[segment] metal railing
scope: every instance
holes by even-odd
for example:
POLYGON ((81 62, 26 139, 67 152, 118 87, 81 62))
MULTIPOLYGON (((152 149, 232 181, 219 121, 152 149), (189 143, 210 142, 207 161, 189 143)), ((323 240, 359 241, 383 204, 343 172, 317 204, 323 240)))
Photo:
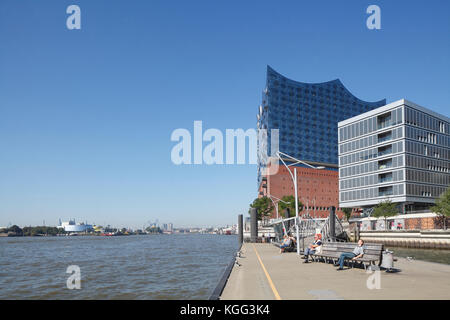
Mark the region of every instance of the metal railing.
MULTIPOLYGON (((307 219, 299 217, 297 221, 299 236, 299 244, 303 251, 305 248, 305 244, 309 244, 313 241, 315 234, 320 233, 322 236, 322 241, 338 241, 343 238, 344 230, 340 221, 335 215, 335 224, 334 222, 335 229, 333 234, 330 228, 330 218, 309 218, 307 219)), ((295 218, 291 218, 287 219, 281 219, 271 222, 276 235, 275 242, 281 242, 285 233, 284 232, 283 228, 285 228, 287 234, 296 235, 295 218)))

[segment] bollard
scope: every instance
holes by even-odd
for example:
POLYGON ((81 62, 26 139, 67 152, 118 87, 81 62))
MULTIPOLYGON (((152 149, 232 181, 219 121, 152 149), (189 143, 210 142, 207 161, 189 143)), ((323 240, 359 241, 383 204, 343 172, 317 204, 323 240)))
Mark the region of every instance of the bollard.
POLYGON ((335 209, 337 209, 333 206, 331 206, 330 209, 329 222, 330 220, 330 238, 334 241, 336 240, 335 227, 335 209))
POLYGON ((250 242, 256 243, 257 242, 258 232, 257 212, 257 209, 255 208, 251 208, 250 213, 250 242))
MULTIPOLYGON (((289 229, 290 231, 291 221, 292 220, 287 220, 284 224, 284 225, 286 229, 286 232, 287 234, 289 229)), ((285 219, 291 218, 290 217, 290 209, 288 208, 286 208, 284 213, 285 219)))
POLYGON ((290 210, 291 209, 287 208, 285 210, 285 219, 291 218, 290 217, 290 210))
POLYGON ((238 216, 238 240, 240 246, 243 242, 243 215, 241 214, 239 215, 238 216))

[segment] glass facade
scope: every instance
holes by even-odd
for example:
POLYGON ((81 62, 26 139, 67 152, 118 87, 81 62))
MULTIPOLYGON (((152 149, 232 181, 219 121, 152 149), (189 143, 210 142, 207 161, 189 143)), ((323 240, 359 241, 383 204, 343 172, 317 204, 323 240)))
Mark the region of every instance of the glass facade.
POLYGON ((394 202, 401 202, 407 206, 414 207, 415 203, 420 203, 417 207, 423 208, 424 204, 432 205, 437 197, 444 192, 450 183, 450 146, 449 123, 448 118, 404 100, 400 100, 389 105, 348 120, 339 123, 339 179, 340 207, 359 207, 372 206, 387 198, 394 202))
MULTIPOLYGON (((263 93, 262 101, 257 118, 257 129, 268 129, 268 141, 270 141, 270 129, 279 129, 279 151, 283 152, 298 159, 337 167, 338 163, 338 135, 337 126, 338 122, 385 105, 386 99, 375 102, 369 102, 358 99, 344 87, 339 79, 321 83, 304 83, 291 80, 278 73, 268 66, 267 73, 266 87, 263 93)), ((259 160, 258 171, 258 187, 261 181, 261 173, 263 165, 259 160)), ((267 146, 269 154, 271 145, 267 146)))

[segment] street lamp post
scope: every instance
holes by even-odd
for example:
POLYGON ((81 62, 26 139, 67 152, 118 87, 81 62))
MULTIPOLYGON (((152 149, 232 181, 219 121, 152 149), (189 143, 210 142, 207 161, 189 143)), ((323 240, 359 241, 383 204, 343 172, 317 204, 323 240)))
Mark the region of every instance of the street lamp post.
MULTIPOLYGON (((283 200, 269 194, 268 193, 268 197, 272 202, 276 210, 277 218, 277 219, 279 218, 278 203, 278 202, 282 202, 286 204, 289 204, 289 202, 283 201, 283 200), (274 198, 278 201, 276 202, 274 202, 273 198, 274 198)), ((284 224, 283 219, 282 220, 283 230, 285 235, 287 235, 286 228, 284 224)))
POLYGON ((297 159, 293 157, 279 151, 277 151, 276 155, 280 161, 281 161, 288 171, 290 175, 294 185, 295 201, 296 219, 295 220, 296 234, 297 242, 297 254, 300 255, 299 238, 299 231, 298 220, 299 216, 298 207, 298 199, 297 176, 297 171, 295 167, 294 168, 294 174, 292 174, 291 169, 290 171, 289 166, 294 166, 297 164, 301 164, 305 165, 314 169, 323 169, 326 167, 320 166, 316 167, 309 164, 303 161, 297 159), (283 159, 282 156, 283 156, 287 159, 294 162, 288 165, 287 165, 283 159))

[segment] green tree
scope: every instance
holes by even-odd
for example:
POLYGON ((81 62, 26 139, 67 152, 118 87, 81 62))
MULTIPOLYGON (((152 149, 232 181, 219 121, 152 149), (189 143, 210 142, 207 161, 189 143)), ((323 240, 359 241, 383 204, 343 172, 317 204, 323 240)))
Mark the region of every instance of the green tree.
POLYGON ((381 202, 376 205, 372 214, 373 217, 384 217, 385 221, 385 228, 387 231, 387 218, 389 217, 398 215, 398 211, 396 205, 394 204, 388 198, 388 200, 381 202))
POLYGON ((431 211, 439 215, 443 221, 443 225, 445 230, 446 228, 446 221, 449 216, 450 218, 450 188, 446 188, 448 189, 443 193, 440 196, 436 201, 436 202, 435 206, 431 207, 431 211))
MULTIPOLYGON (((294 217, 295 215, 295 197, 291 195, 287 195, 289 196, 283 196, 280 202, 278 202, 278 206, 280 215, 284 216, 284 212, 288 207, 290 211, 290 217, 294 217)), ((303 205, 299 200, 298 202, 298 208, 299 214, 303 209, 303 205)))
POLYGON ((251 205, 250 203, 250 208, 248 212, 250 215, 250 209, 252 208, 256 208, 257 210, 257 219, 262 221, 263 217, 268 217, 274 208, 272 201, 267 197, 265 195, 264 197, 258 198, 255 199, 251 205))
POLYGON ((155 234, 162 233, 162 230, 158 227, 154 226, 150 226, 145 229, 145 230, 150 233, 155 234))
POLYGON ((340 209, 342 210, 345 216, 346 220, 346 221, 350 221, 349 220, 351 217, 352 212, 352 208, 344 208, 340 209))
POLYGON ((11 232, 15 234, 16 235, 23 235, 23 232, 21 228, 16 225, 11 226, 10 228, 6 229, 6 232, 11 232))

